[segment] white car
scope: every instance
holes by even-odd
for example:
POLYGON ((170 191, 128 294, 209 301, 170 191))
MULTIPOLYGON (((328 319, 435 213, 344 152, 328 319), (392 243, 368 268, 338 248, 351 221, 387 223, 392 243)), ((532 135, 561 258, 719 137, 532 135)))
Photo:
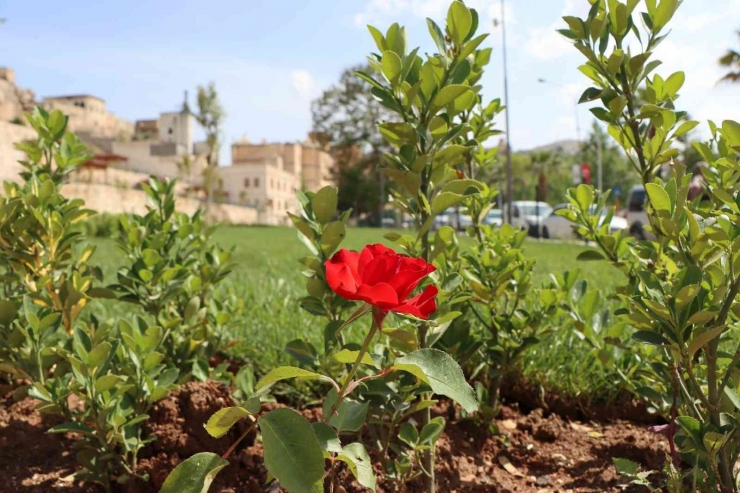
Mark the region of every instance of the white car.
MULTIPOLYGON (((482 222, 487 225, 496 227, 500 227, 503 223, 503 212, 499 209, 491 209, 484 218, 482 222)), ((468 227, 472 226, 472 220, 469 216, 461 214, 460 216, 459 225, 460 229, 463 230, 468 227)))
MULTIPOLYGON (((571 239, 578 238, 574 228, 574 224, 563 217, 556 214, 555 212, 568 206, 566 204, 562 204, 555 206, 550 216, 543 221, 542 228, 542 238, 565 239, 571 239)), ((627 229, 628 223, 625 218, 614 215, 611 220, 610 225, 610 233, 614 233, 621 230, 627 229)), ((600 224, 602 224, 607 214, 607 210, 602 210, 600 224)), ((595 212, 595 207, 592 205, 591 213, 595 212)))
POLYGON ((486 215, 482 223, 492 226, 499 227, 503 224, 503 211, 499 209, 491 209, 486 215))
MULTIPOLYGON (((514 201, 512 204, 512 215, 511 222, 512 226, 528 231, 531 236, 540 237, 540 230, 544 220, 551 215, 553 208, 545 202, 529 201, 514 201)), ((503 206, 506 210, 506 205, 503 206)))

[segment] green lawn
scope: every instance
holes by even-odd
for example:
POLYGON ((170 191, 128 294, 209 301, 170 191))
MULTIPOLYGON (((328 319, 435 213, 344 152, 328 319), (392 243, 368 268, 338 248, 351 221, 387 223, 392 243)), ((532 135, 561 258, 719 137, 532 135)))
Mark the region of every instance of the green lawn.
MULTIPOLYGON (((294 229, 279 227, 251 227, 223 226, 216 231, 215 240, 224 247, 234 247, 235 270, 225 282, 226 288, 242 299, 244 304, 243 317, 237 324, 236 338, 241 342, 232 349, 233 356, 252 362, 260 369, 268 369, 279 364, 291 364, 291 359, 283 350, 286 343, 297 338, 308 339, 318 348, 322 347, 323 326, 319 319, 300 310, 295 300, 305 294, 304 281, 297 259, 307 254, 307 249, 299 240, 294 229)), ((587 246, 574 243, 556 243, 531 240, 526 243, 525 255, 536 260, 535 285, 547 281, 550 273, 580 268, 590 286, 609 291, 617 284, 622 282, 621 274, 608 264, 601 262, 582 263, 575 259, 587 246)), ((559 354, 558 345, 547 343, 557 354, 551 354, 570 374, 555 378, 554 385, 563 376, 563 381, 575 380, 568 388, 578 385, 585 378, 601 379, 600 375, 579 375, 580 360, 587 353, 566 349, 567 354, 559 354)), ((94 259, 103 269, 107 282, 113 282, 122 258, 111 239, 96 239, 98 247, 94 259)), ((344 247, 360 250, 366 244, 381 242, 392 245, 382 238, 387 230, 350 227, 344 247)), ((105 318, 130 316, 132 306, 118 302, 102 301, 93 305, 93 310, 105 318)), ((526 364, 541 374, 539 362, 533 361, 526 364)))

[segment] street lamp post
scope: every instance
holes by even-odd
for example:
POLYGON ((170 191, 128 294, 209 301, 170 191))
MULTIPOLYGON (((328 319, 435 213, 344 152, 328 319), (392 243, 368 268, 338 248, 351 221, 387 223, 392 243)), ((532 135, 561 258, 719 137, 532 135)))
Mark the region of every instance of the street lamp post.
POLYGON ((506 222, 511 225, 512 219, 513 182, 512 175, 511 146, 511 137, 509 120, 510 108, 510 103, 508 93, 507 51, 506 46, 505 9, 505 0, 501 0, 502 39, 503 66, 504 78, 504 95, 506 111, 505 117, 506 137, 506 193, 507 197, 506 222))

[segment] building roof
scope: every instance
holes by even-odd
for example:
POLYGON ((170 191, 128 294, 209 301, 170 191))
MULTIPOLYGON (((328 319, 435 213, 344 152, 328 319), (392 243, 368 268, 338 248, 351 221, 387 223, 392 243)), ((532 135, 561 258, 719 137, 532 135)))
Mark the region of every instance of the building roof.
POLYGON ((115 154, 95 154, 92 158, 82 164, 82 168, 89 168, 106 169, 114 163, 119 162, 123 162, 128 161, 128 158, 115 154))
POLYGON ((89 94, 80 94, 78 95, 73 95, 53 96, 45 97, 44 100, 66 100, 81 99, 86 98, 95 99, 102 102, 106 102, 102 98, 89 94))

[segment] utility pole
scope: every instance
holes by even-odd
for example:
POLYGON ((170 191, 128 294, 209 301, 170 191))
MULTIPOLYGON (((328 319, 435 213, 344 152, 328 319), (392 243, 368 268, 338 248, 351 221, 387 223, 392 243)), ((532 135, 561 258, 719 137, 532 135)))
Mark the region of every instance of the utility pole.
POLYGON ((510 120, 509 116, 510 112, 510 103, 508 93, 507 53, 506 44, 505 11, 505 0, 501 0, 502 36, 503 67, 504 71, 504 95, 506 110, 505 118, 506 136, 506 193, 507 197, 506 212, 506 222, 511 224, 512 220, 513 180, 512 174, 511 145, 510 120))
POLYGON ((601 129, 597 124, 595 134, 596 138, 597 150, 597 188, 599 193, 603 193, 602 170, 602 142, 601 129))

